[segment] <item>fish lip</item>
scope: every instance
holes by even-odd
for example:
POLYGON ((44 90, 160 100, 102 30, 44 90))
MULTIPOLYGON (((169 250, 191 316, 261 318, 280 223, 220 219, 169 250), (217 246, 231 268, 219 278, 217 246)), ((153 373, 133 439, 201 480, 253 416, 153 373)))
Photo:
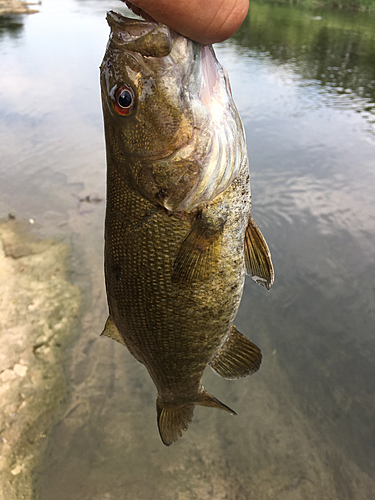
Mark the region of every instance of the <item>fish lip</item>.
MULTIPOLYGON (((143 36, 148 33, 161 23, 154 21, 146 21, 142 19, 136 19, 124 16, 116 11, 111 10, 107 12, 106 18, 109 25, 111 29, 116 28, 120 28, 122 31, 125 26, 129 29, 129 39, 132 39, 132 34, 129 28, 134 28, 134 31, 139 31, 138 37, 143 36), (143 32, 139 32, 140 26, 143 26, 143 32)), ((137 36, 134 32, 133 36, 137 36)), ((125 41, 127 41, 125 37, 125 41)))
POLYGON ((146 57, 165 57, 171 52, 173 44, 174 32, 168 27, 155 21, 146 21, 142 19, 135 19, 126 17, 119 13, 111 10, 107 12, 106 19, 111 29, 110 38, 115 44, 122 46, 128 51, 137 52, 146 57))

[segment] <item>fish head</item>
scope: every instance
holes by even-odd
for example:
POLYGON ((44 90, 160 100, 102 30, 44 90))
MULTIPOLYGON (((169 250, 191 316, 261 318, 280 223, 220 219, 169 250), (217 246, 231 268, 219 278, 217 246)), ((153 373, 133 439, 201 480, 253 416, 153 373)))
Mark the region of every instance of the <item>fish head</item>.
POLYGON ((175 32, 166 26, 159 23, 128 18, 111 11, 106 15, 111 31, 110 37, 101 67, 101 82, 103 110, 106 133, 108 166, 113 163, 125 175, 130 177, 140 193, 151 201, 162 205, 169 210, 191 211, 203 203, 207 203, 227 188, 240 170, 246 148, 242 124, 233 101, 227 74, 217 60, 211 47, 201 45, 175 32))

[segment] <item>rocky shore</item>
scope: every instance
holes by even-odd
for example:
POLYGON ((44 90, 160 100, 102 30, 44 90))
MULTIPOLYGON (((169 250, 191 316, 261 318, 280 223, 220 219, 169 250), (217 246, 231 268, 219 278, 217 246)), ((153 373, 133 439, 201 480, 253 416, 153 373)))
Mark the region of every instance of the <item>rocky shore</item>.
POLYGON ((29 5, 36 5, 36 3, 31 3, 19 0, 0 0, 0 15, 23 14, 29 14, 38 12, 38 10, 32 9, 29 8, 29 5))
POLYGON ((66 263, 68 247, 51 239, 41 240, 32 236, 28 228, 14 220, 5 222, 0 220, 0 500, 28 500, 32 498, 32 470, 38 459, 46 434, 56 417, 61 404, 67 396, 67 384, 62 362, 67 345, 77 331, 77 317, 80 305, 80 290, 68 281, 66 263))

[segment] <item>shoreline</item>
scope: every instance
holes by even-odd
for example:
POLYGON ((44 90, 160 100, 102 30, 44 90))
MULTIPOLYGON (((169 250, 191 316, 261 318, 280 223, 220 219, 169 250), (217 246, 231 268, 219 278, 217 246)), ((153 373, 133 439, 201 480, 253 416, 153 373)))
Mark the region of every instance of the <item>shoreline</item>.
MULTIPOLYGON (((356 1, 348 0, 256 0, 255 4, 260 1, 262 3, 273 4, 279 4, 290 5, 314 9, 319 8, 325 8, 333 11, 336 10, 341 10, 351 12, 375 12, 375 0, 369 0, 364 3, 363 0, 356 1)), ((251 7, 251 0, 250 5, 251 7)))
POLYGON ((41 2, 32 3, 20 0, 0 0, 0 15, 8 15, 31 14, 39 12, 38 10, 29 8, 29 5, 37 5, 41 2))
POLYGON ((81 297, 80 289, 68 282, 66 261, 69 251, 68 246, 52 239, 42 240, 33 236, 26 225, 13 220, 9 221, 0 220, 0 430, 0 500, 30 500, 33 496, 33 470, 44 448, 46 437, 69 394, 69 390, 64 367, 64 360, 77 328, 81 297))

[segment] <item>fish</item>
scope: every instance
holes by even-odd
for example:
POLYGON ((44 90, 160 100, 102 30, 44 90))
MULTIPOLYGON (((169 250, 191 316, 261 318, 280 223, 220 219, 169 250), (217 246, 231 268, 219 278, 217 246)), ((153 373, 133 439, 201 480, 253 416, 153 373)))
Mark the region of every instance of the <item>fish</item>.
POLYGON ((111 32, 100 70, 100 76, 107 159, 107 190, 105 228, 105 277, 109 316, 102 334, 126 346, 135 359, 145 366, 157 390, 157 424, 162 442, 169 447, 188 429, 196 405, 221 409, 233 414, 237 413, 204 390, 201 381, 205 367, 210 366, 216 374, 229 380, 251 375, 260 368, 262 357, 260 349, 236 329, 234 322, 242 296, 246 274, 269 290, 274 280, 274 271, 268 245, 251 215, 251 199, 247 148, 243 124, 233 100, 228 74, 218 61, 211 46, 203 46, 177 33, 160 23, 127 17, 110 10, 106 15, 111 32))

